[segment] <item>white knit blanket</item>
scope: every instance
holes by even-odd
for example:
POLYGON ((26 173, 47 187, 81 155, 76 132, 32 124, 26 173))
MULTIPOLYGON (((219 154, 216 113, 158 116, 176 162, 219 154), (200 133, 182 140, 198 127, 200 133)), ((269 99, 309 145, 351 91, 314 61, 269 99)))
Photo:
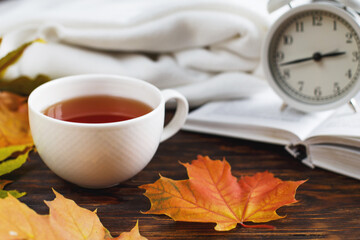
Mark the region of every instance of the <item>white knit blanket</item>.
POLYGON ((268 25, 268 19, 265 13, 266 0, 90 0, 14 0, 0 2, 0 34, 3 38, 0 48, 0 57, 23 43, 38 38, 46 40, 47 44, 35 43, 27 49, 21 59, 5 73, 6 80, 22 75, 33 77, 39 74, 45 74, 52 78, 85 73, 102 73, 124 75, 146 80, 161 88, 171 88, 179 90, 186 96, 191 106, 197 106, 212 100, 229 99, 249 96, 261 91, 266 85, 259 70, 261 47, 268 25))

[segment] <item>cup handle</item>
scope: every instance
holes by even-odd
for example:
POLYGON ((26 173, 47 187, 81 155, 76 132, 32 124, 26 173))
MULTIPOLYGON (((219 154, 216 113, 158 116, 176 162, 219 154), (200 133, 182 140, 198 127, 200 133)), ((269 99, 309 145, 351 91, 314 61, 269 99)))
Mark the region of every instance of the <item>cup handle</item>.
POLYGON ((171 89, 166 89, 161 91, 162 94, 164 99, 165 103, 169 100, 171 99, 175 99, 177 107, 176 108, 175 114, 169 123, 165 126, 162 134, 160 139, 160 143, 166 140, 172 136, 177 132, 178 132, 185 122, 186 118, 187 117, 189 108, 188 103, 186 99, 183 95, 176 91, 171 89))

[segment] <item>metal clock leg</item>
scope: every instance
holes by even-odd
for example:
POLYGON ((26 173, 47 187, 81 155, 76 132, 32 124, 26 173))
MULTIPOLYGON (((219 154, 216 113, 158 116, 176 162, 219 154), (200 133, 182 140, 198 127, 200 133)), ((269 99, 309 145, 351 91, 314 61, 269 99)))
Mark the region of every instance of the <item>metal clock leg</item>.
POLYGON ((360 112, 360 108, 356 100, 357 99, 352 98, 348 103, 351 108, 354 112, 354 113, 358 113, 360 112))

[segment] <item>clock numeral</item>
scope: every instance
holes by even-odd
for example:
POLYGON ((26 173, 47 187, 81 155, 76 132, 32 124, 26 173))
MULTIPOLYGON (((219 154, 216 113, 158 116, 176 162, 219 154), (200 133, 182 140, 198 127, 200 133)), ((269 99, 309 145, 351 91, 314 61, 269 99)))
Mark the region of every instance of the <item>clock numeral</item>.
POLYGON ((293 42, 293 37, 290 35, 284 35, 283 37, 283 41, 284 45, 291 45, 293 42))
POLYGON ((333 30, 336 31, 337 29, 337 22, 335 19, 333 22, 333 30))
POLYGON ((346 70, 345 76, 347 76, 350 80, 352 77, 352 71, 350 68, 347 72, 346 70))
POLYGON ((353 57, 352 61, 355 62, 359 61, 360 59, 360 53, 356 51, 357 52, 354 52, 352 53, 353 57))
POLYGON ((288 69, 284 69, 283 72, 282 77, 285 81, 286 80, 290 78, 290 70, 288 69))
POLYGON ((352 43, 353 34, 350 32, 349 32, 345 34, 346 39, 346 43, 350 44, 351 43, 352 43))
POLYGON ((301 20, 301 22, 297 22, 295 23, 296 27, 296 32, 303 32, 304 30, 304 24, 301 20))
POLYGON ((284 58, 284 53, 282 51, 278 51, 277 53, 276 51, 275 57, 277 62, 279 62, 283 60, 284 58))
POLYGON ((320 97, 322 94, 321 87, 316 87, 314 90, 314 94, 316 97, 320 97))
POLYGON ((322 20, 323 20, 321 15, 313 15, 312 20, 313 20, 312 23, 313 26, 322 26, 322 20))
POLYGON ((303 89, 304 85, 304 81, 298 81, 298 87, 299 85, 298 91, 300 91, 300 93, 303 89))
POLYGON ((341 89, 338 82, 335 82, 333 88, 334 95, 335 94, 339 94, 341 89))

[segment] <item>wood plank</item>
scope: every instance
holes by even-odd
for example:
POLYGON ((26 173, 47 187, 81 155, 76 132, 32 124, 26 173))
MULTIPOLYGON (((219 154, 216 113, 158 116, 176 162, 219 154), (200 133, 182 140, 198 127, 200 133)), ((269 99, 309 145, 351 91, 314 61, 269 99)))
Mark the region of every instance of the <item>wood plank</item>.
POLYGON ((40 214, 48 214, 48 209, 42 200, 52 200, 54 196, 51 189, 53 188, 68 198, 72 199, 81 206, 92 210, 97 209, 99 217, 106 228, 115 236, 124 231, 129 231, 139 219, 140 233, 150 240, 171 239, 185 240, 264 239, 360 239, 360 181, 320 169, 310 169, 291 157, 282 146, 180 131, 172 138, 161 144, 152 161, 143 171, 133 178, 115 187, 98 190, 91 190, 78 187, 59 178, 46 167, 37 154, 33 154, 30 161, 25 164, 22 168, 6 176, 6 178, 16 181, 6 188, 15 189, 29 193, 20 199, 40 214), (275 226, 276 230, 260 229, 247 229, 240 226, 230 232, 218 232, 213 229, 216 224, 208 223, 197 223, 175 222, 166 216, 160 215, 145 215, 140 212, 150 209, 150 202, 143 194, 144 190, 138 188, 138 186, 156 181, 159 177, 159 173, 167 177, 175 179, 182 179, 187 178, 186 169, 177 162, 189 162, 199 154, 207 155, 214 159, 221 159, 225 157, 232 167, 233 176, 251 175, 267 170, 283 180, 296 180, 309 179, 306 183, 299 187, 296 197, 300 202, 280 208, 278 213, 287 217, 268 223, 275 226))

